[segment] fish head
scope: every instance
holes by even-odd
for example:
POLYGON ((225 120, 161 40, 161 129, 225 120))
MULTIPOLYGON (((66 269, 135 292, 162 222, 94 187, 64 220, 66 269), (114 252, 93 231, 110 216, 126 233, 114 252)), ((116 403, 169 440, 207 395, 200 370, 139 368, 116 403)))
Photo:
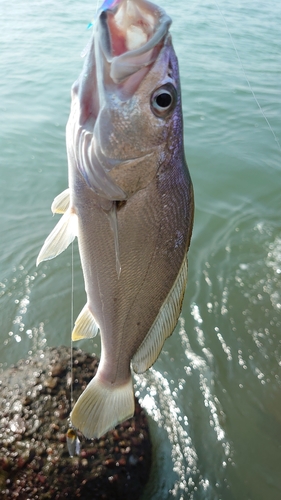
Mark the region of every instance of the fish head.
POLYGON ((145 0, 116 0, 109 9, 106 1, 100 12, 94 29, 94 33, 81 77, 73 88, 73 111, 70 120, 70 138, 76 146, 75 152, 78 167, 88 185, 99 195, 109 200, 126 200, 138 190, 145 188, 155 177, 159 166, 176 151, 181 141, 182 129, 181 99, 177 58, 174 51, 169 30, 171 19, 161 8, 145 0))

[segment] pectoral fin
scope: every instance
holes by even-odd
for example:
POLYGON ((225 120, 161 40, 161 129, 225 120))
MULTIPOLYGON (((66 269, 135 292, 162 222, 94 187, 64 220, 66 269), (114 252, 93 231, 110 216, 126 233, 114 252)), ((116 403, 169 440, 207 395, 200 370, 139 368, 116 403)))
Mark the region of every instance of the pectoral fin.
POLYGON ((51 206, 52 213, 55 214, 63 214, 68 210, 70 202, 70 192, 69 188, 67 188, 55 198, 51 206))
POLYGON ((68 210, 61 218, 58 223, 50 234, 45 241, 43 246, 37 258, 36 265, 45 260, 49 260, 55 257, 64 251, 74 239, 77 234, 77 216, 73 211, 68 210))
POLYGON ((176 326, 181 309, 187 280, 187 259, 185 257, 176 280, 171 290, 161 308, 156 319, 153 324, 144 340, 135 354, 132 359, 132 367, 136 373, 142 373, 152 366, 158 357, 165 341, 172 333, 176 326))
POLYGON ((72 332, 72 340, 74 341, 86 338, 91 338, 95 337, 98 332, 99 328, 98 324, 97 324, 93 315, 89 309, 87 303, 80 313, 75 322, 74 328, 72 332))

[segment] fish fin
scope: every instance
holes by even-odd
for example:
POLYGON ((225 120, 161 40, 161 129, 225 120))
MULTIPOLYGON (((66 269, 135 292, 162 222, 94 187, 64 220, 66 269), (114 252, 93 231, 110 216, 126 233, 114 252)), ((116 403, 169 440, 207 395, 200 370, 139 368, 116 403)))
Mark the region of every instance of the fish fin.
POLYGON ((79 339, 90 338, 95 337, 98 332, 99 328, 98 324, 96 322, 94 317, 89 308, 87 304, 86 304, 80 313, 75 322, 74 328, 72 332, 72 341, 81 340, 79 339))
POLYGON ((135 407, 132 375, 125 384, 119 385, 107 383, 101 380, 97 374, 90 382, 84 391, 80 396, 71 413, 70 418, 73 426, 81 431, 84 436, 89 439, 102 437, 108 431, 112 429, 119 423, 133 416, 135 407))
POLYGON ((64 214, 67 210, 69 208, 70 202, 70 192, 69 188, 67 188, 61 193, 57 196, 55 198, 51 206, 51 210, 53 214, 57 213, 58 214, 64 214))
POLYGON ((45 260, 49 260, 55 257, 64 251, 74 239, 77 234, 77 215, 69 210, 61 217, 61 218, 53 230, 50 234, 45 241, 36 261, 36 265, 45 260))
POLYGON ((173 332, 176 326, 181 309, 187 280, 187 259, 185 257, 175 282, 163 304, 153 324, 145 338, 132 359, 132 364, 133 370, 137 373, 142 373, 152 366, 158 357, 165 341, 173 332))

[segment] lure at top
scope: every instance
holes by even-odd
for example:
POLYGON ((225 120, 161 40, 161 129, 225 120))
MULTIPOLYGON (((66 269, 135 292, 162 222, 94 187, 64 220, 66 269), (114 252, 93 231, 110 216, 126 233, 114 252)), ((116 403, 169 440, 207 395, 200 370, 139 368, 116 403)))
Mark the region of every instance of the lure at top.
POLYGON ((102 5, 98 8, 94 17, 94 20, 88 24, 87 29, 93 28, 94 22, 98 17, 100 13, 108 9, 112 9, 117 5, 119 0, 105 0, 102 5))
POLYGON ((119 0, 105 0, 101 6, 98 10, 98 12, 102 12, 108 9, 112 9, 118 4, 119 0))

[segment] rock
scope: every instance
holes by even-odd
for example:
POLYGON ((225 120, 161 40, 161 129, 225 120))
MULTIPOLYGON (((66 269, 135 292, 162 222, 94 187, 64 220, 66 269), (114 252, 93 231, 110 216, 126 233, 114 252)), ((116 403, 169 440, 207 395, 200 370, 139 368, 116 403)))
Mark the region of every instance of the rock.
MULTIPOLYGON (((25 500, 60 499, 119 500, 139 499, 148 478, 151 461, 151 445, 146 415, 136 400, 136 411, 134 417, 115 428, 100 439, 86 441, 80 434, 81 448, 79 456, 70 457, 66 446, 66 435, 69 425, 71 382, 70 371, 70 349, 65 347, 47 349, 36 357, 21 361, 0 375, 1 396, 0 407, 0 498, 25 500)), ((98 365, 98 359, 75 348, 73 352, 73 400, 77 400, 80 394, 94 375, 98 365)))

